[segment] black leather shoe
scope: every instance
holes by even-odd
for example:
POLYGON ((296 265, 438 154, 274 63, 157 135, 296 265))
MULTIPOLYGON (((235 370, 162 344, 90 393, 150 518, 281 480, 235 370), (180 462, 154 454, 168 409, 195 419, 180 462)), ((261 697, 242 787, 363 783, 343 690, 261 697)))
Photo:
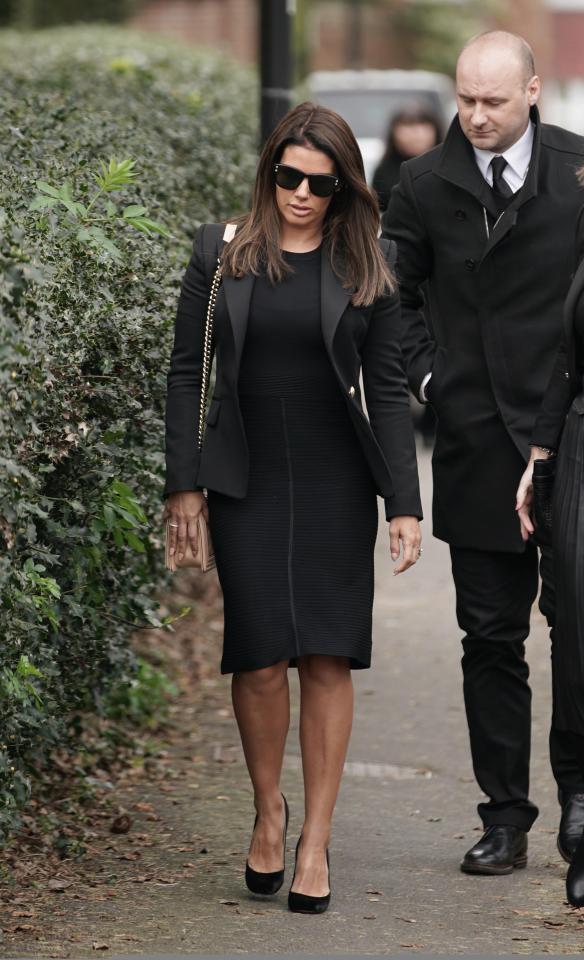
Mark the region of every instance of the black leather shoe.
MULTIPOLYGON (((286 840, 289 817, 289 809, 286 799, 282 793, 282 798, 284 803, 285 819, 283 834, 283 850, 284 866, 281 870, 267 873, 256 871, 250 867, 246 859, 245 878, 246 885, 252 893, 267 896, 271 896, 278 892, 283 883, 285 871, 285 862, 286 840)), ((254 823, 254 831, 258 819, 257 814, 254 823)))
POLYGON ((560 854, 565 861, 570 863, 584 831, 584 794, 580 793, 566 794, 562 801, 562 813, 557 840, 557 844, 560 854))
POLYGON ((474 874, 493 875, 503 875, 510 874, 513 870, 526 867, 527 863, 527 832, 511 825, 495 825, 488 827, 480 841, 467 852, 460 867, 463 872, 474 874))
POLYGON ((567 898, 570 904, 575 907, 584 907, 584 833, 580 839, 575 849, 566 879, 566 888, 567 898))
MULTIPOLYGON (((329 877, 329 893, 324 896, 318 897, 301 894, 290 890, 288 897, 288 904, 290 911, 299 913, 310 914, 322 914, 328 909, 331 897, 330 886, 330 867, 329 852, 327 848, 326 853, 326 858, 329 877)), ((297 843, 296 852, 296 861, 298 854, 298 850, 301 841, 301 837, 297 843)), ((292 883, 293 887, 296 871, 296 863, 292 883)))

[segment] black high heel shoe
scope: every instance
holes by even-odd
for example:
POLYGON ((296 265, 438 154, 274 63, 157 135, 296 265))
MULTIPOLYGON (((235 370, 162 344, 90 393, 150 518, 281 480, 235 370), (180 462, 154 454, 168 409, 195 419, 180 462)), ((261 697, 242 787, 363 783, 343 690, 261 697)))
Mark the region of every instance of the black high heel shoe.
MULTIPOLYGON (((329 852, 327 847, 326 852, 326 858, 329 877, 329 893, 324 896, 318 897, 301 894, 290 890, 288 897, 288 904, 290 911, 307 914, 322 914, 328 909, 331 897, 330 884, 330 867, 329 852)), ((301 838, 299 838, 296 848, 294 876, 292 882, 293 887, 296 871, 296 864, 301 838)))
POLYGON ((566 887, 567 899, 572 906, 580 908, 584 906, 584 832, 574 852, 567 874, 566 881, 566 887))
MULTIPOLYGON (((284 866, 281 870, 267 873, 256 871, 250 867, 246 859, 245 877, 245 881, 248 888, 252 893, 267 896, 273 895, 278 892, 283 883, 285 871, 285 863, 286 841, 289 818, 289 809, 286 799, 282 793, 282 798, 284 802, 285 816, 285 824, 283 834, 284 866)), ((257 824, 258 817, 256 813, 254 824, 254 831, 257 824)))

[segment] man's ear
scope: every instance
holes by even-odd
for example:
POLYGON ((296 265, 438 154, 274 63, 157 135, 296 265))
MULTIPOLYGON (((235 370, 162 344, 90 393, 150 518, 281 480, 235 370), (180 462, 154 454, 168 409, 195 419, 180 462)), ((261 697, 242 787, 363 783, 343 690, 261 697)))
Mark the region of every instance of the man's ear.
POLYGON ((529 106, 534 106, 538 102, 541 91, 541 83, 540 78, 535 74, 529 81, 527 87, 529 106))

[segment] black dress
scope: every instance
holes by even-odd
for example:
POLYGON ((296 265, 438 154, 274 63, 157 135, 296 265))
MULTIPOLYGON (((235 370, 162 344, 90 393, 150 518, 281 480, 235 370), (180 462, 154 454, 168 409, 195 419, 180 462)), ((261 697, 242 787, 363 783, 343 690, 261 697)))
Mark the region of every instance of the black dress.
MULTIPOLYGON (((553 515, 554 567, 556 586, 556 626, 553 652, 554 660, 554 726, 584 735, 584 389, 574 400, 568 413, 559 448, 554 494, 553 515)), ((573 334, 577 370, 584 370, 584 292, 575 305, 573 334)))
POLYGON ((305 254, 284 253, 294 272, 274 287, 262 276, 255 281, 240 372, 239 399, 250 456, 248 495, 242 501, 209 490, 210 526, 224 598, 225 628, 221 673, 260 669, 288 659, 293 666, 300 655, 317 654, 348 657, 353 669, 370 666, 373 587, 373 557, 378 521, 375 487, 321 337, 320 280, 321 248, 305 254))

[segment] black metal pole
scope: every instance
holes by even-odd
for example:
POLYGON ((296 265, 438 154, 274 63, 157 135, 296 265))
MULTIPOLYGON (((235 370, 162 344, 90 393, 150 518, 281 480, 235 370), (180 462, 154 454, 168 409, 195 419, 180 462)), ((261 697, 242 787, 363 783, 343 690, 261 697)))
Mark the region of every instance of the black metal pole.
POLYGON ((361 0, 351 0, 350 5, 348 55, 349 66, 354 69, 359 69, 362 65, 362 13, 361 0))
POLYGON ((260 65, 261 87, 261 140, 263 144, 276 125, 292 105, 292 19, 294 14, 295 0, 260 0, 260 65))

